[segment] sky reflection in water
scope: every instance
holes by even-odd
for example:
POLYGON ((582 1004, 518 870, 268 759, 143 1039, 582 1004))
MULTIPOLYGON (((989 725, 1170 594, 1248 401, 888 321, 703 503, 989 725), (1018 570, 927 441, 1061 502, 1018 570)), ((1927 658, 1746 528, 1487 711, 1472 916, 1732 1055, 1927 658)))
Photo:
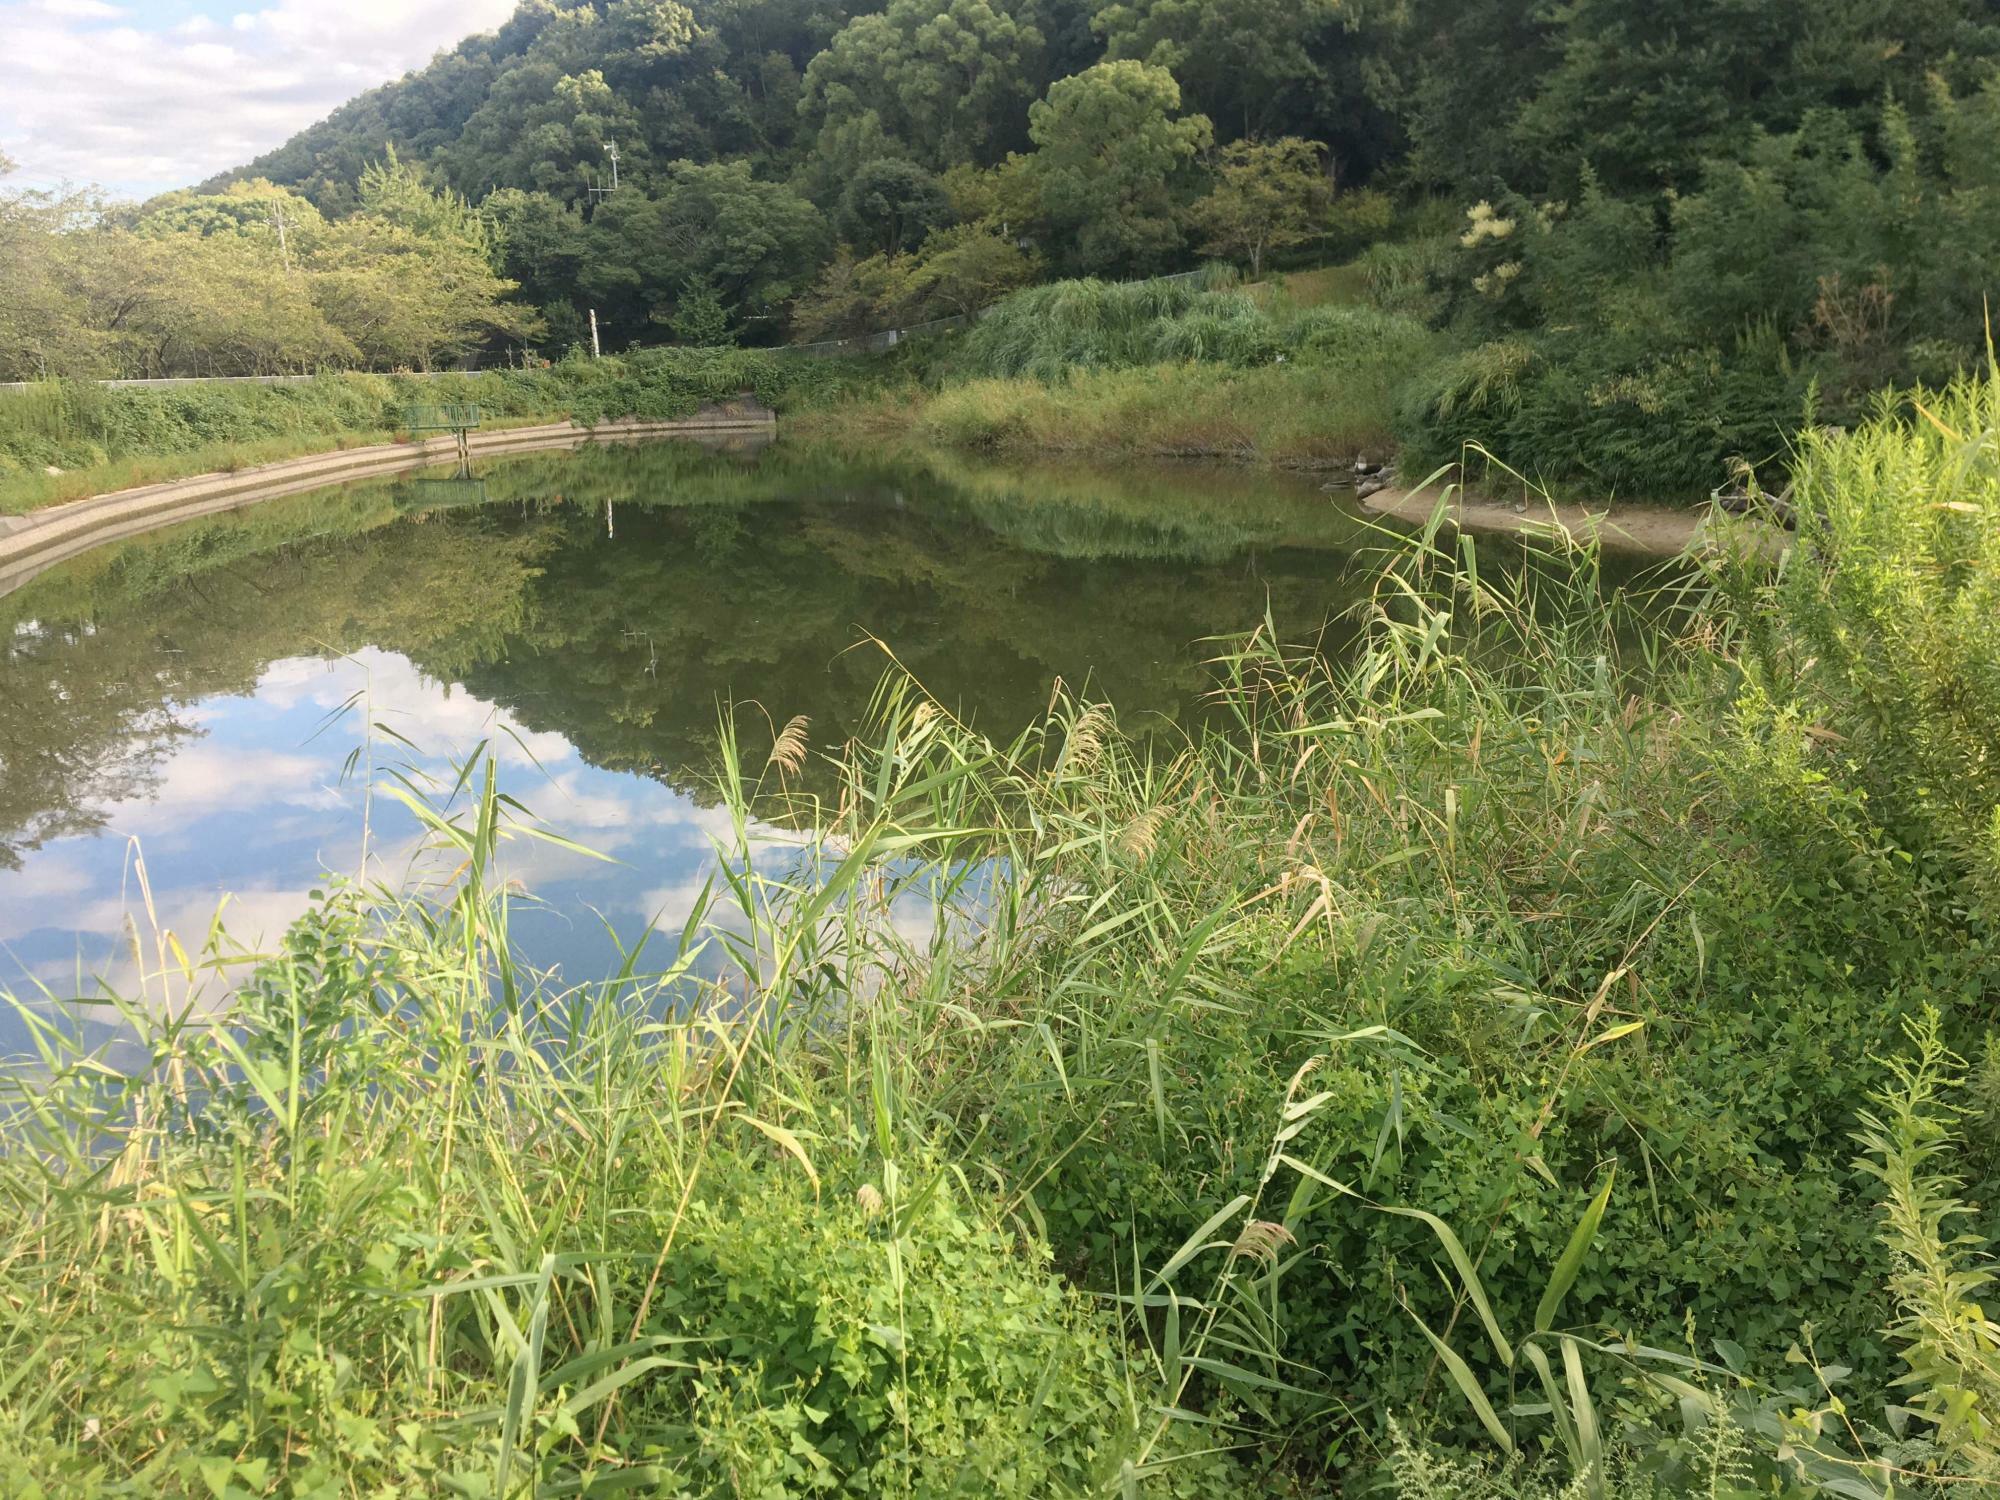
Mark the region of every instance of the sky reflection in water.
MULTIPOLYGON (((1197 638, 1251 628, 1268 607, 1291 638, 1313 636, 1351 600, 1358 524, 1308 483, 1198 469, 1136 474, 862 465, 778 447, 758 456, 658 445, 528 457, 490 466, 479 486, 399 480, 349 486, 168 530, 64 565, 0 600, 0 987, 87 994, 98 981, 133 990, 129 921, 171 928, 193 952, 222 901, 231 938, 253 946, 278 936, 326 876, 360 871, 365 807, 375 876, 405 869, 419 831, 409 810, 367 790, 365 761, 411 763, 448 785, 454 763, 484 741, 499 758, 502 785, 549 825, 612 861, 529 842, 511 845, 505 870, 545 905, 521 912, 515 928, 532 961, 576 978, 601 976, 618 962, 605 922, 629 937, 651 920, 677 930, 712 867, 708 834, 727 825, 706 789, 721 704, 755 698, 777 721, 807 713, 817 748, 858 730, 889 649, 939 697, 994 734, 1009 735, 1038 715, 1058 677, 1108 695, 1128 718, 1172 730, 1197 718, 1206 682, 1197 638), (153 897, 150 919, 140 898, 139 858, 153 897), (363 731, 375 721, 417 747, 363 731)), ((0 1051, 19 1044, 18 1024, 0 1021, 0 1051)))

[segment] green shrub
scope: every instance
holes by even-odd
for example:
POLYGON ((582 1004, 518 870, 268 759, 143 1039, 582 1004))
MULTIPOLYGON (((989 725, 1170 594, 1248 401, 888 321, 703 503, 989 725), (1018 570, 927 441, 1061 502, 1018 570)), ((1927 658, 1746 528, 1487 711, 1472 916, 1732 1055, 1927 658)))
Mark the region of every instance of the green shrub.
POLYGON ((1428 320, 1435 318, 1447 303, 1442 289, 1456 266, 1454 235, 1438 234, 1398 241, 1378 242, 1368 247, 1359 258, 1366 295, 1376 307, 1428 320))
POLYGON ((0 457, 9 472, 36 472, 48 466, 81 471, 113 462, 195 455, 226 463, 230 448, 277 441, 299 446, 349 435, 380 437, 400 429, 407 406, 446 402, 478 404, 487 422, 575 419, 586 424, 631 417, 665 421, 690 415, 705 403, 731 399, 745 390, 775 409, 790 410, 880 382, 884 373, 862 362, 817 360, 770 350, 668 348, 601 360, 567 359, 548 367, 433 376, 331 375, 273 385, 200 384, 166 387, 106 387, 93 382, 40 382, 24 392, 0 392, 0 457))
MULTIPOLYGON (((693 1209, 669 1268, 671 1326, 701 1354, 688 1394, 695 1437, 684 1479, 696 1492, 877 1494, 1083 1497, 1103 1493, 1138 1440, 1135 1421, 1118 1399, 1123 1376, 1110 1327, 988 1222, 941 1164, 920 1162, 865 1182, 852 1170, 814 1193, 797 1170, 746 1171, 732 1162, 693 1209)), ((1185 1482, 1158 1493, 1215 1493, 1185 1482)))
POLYGON ((1837 753, 1843 779, 1865 792, 1870 816, 1903 845, 1938 861, 1982 894, 1981 919, 2000 918, 2000 650, 2000 383, 1989 378, 1913 395, 1852 434, 1814 430, 1800 437, 1794 496, 1801 536, 1821 565, 1790 570, 1770 602, 1783 633, 1760 637, 1773 692, 1798 696, 1837 753))
POLYGON ((1415 377, 1436 359, 1438 338, 1419 321, 1404 315, 1367 308, 1322 306, 1301 311, 1286 324, 1280 338, 1285 349, 1296 359, 1321 361, 1337 367, 1355 369, 1377 364, 1397 373, 1399 378, 1415 377))
MULTIPOLYGON (((1693 500, 1724 484, 1738 459, 1770 472, 1783 468, 1789 435, 1807 409, 1810 382, 1768 331, 1740 339, 1732 349, 1696 348, 1661 354, 1631 351, 1583 333, 1495 339, 1444 361, 1412 381, 1399 401, 1398 430, 1415 469, 1457 461, 1475 445, 1530 481, 1602 499, 1693 500)), ((1504 482, 1502 471, 1473 454, 1470 477, 1504 482)))
POLYGON ((950 368, 966 378, 1024 376, 1058 382, 1073 372, 1125 368, 1171 359, 1214 358, 1246 362, 1269 348, 1268 316, 1222 272, 1207 272, 1194 277, 1115 283, 1089 279, 1060 281, 1010 294, 985 313, 961 344, 950 368))

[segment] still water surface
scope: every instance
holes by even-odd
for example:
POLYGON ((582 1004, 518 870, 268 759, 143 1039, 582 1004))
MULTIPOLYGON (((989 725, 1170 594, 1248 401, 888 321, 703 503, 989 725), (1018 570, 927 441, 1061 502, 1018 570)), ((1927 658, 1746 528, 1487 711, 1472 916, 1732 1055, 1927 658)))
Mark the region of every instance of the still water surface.
POLYGON ((717 813, 707 787, 721 705, 755 699, 778 723, 804 713, 816 748, 835 745, 860 726, 890 650, 933 693, 992 734, 1010 736, 1044 709, 1057 678, 1115 702, 1127 724, 1171 733, 1197 718, 1207 681, 1200 638, 1250 629, 1268 608, 1288 639, 1312 639, 1353 601, 1373 539, 1351 513, 1306 481, 1202 469, 1128 473, 875 465, 777 446, 756 454, 662 444, 529 456, 488 464, 475 482, 409 477, 345 486, 167 530, 63 565, 0 602, 0 987, 77 995, 137 985, 131 932, 170 928, 196 950, 220 903, 232 938, 253 946, 277 936, 329 875, 359 871, 367 822, 372 875, 392 877, 418 840, 413 817, 366 786, 393 762, 439 775, 483 741, 498 754, 504 786, 559 831, 614 858, 605 863, 541 844, 514 845, 507 872, 542 903, 516 925, 531 960, 577 978, 603 974, 615 960, 604 923, 630 935, 652 919, 676 927, 706 876, 717 813))

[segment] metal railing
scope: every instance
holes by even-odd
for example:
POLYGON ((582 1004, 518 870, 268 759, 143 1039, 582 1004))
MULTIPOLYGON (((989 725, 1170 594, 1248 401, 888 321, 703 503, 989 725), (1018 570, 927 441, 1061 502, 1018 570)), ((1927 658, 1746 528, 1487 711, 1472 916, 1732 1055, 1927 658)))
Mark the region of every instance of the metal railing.
POLYGON ((969 326, 983 314, 983 309, 979 312, 952 316, 906 327, 811 343, 778 346, 787 352, 820 356, 882 352, 894 347, 904 339, 915 334, 969 326))
POLYGON ((482 421, 482 409, 477 403, 447 403, 432 405, 411 405, 403 409, 403 426, 411 432, 429 431, 460 432, 479 427, 482 421))
MULTIPOLYGON (((322 378, 318 374, 269 375, 103 379, 93 382, 107 388, 138 389, 223 384, 269 385, 304 382, 322 378)), ((483 370, 454 370, 450 371, 398 372, 399 378, 439 378, 449 375, 481 375, 489 372, 483 370)), ((0 391, 28 391, 40 382, 0 382, 0 391)), ((324 373, 337 375, 379 373, 358 371, 330 371, 324 373)))
MULTIPOLYGON (((956 315, 899 328, 810 343, 777 346, 784 351, 818 356, 884 352, 914 334, 947 330, 970 326, 991 310, 990 306, 966 314, 956 315)), ((1202 268, 1193 271, 1136 279, 1140 281, 1176 282, 1192 279, 1205 273, 1202 268)))

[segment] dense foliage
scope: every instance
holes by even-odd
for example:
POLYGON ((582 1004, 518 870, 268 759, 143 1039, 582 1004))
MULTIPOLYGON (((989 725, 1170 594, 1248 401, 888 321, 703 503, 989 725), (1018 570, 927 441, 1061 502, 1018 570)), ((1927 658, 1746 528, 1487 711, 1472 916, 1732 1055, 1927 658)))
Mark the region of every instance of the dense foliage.
POLYGON ((1799 545, 1783 561, 1725 552, 1660 595, 1612 590, 1587 553, 1498 554, 1421 537, 1380 576, 1350 653, 1287 650, 1268 629, 1217 649, 1219 723, 1176 750, 1126 737, 1109 708, 1066 700, 1011 742, 980 735, 899 673, 852 737, 815 755, 811 724, 725 716, 716 743, 724 882, 633 974, 572 988, 528 973, 512 951, 503 842, 536 836, 478 769, 416 808, 456 880, 442 890, 333 889, 256 973, 161 951, 122 1073, 23 1010, 45 1053, 12 1080, 0 1471, 24 1493, 518 1492, 638 1487, 667 1495, 1331 1493, 1390 1479, 1405 1497, 1976 1494, 1999 1480, 2000 1334, 1988 1314, 1997 1067, 1994 541, 2000 533, 2000 380, 1931 393, 1856 432, 1802 438, 1799 545))
POLYGON ((170 194, 139 209, 114 209, 89 194, 0 193, 0 265, 7 267, 7 296, 0 300, 0 380, 113 375, 141 377, 297 373, 323 368, 433 369, 496 341, 539 334, 540 319, 506 297, 515 287, 495 270, 488 220, 456 194, 427 187, 419 171, 390 154, 360 173, 355 212, 331 221, 304 199, 261 180, 235 184, 214 195, 170 194))
POLYGON ((0 250, 21 293, 0 310, 0 376, 423 367, 473 349, 557 352, 584 340, 590 308, 613 345, 818 337, 962 316, 1047 273, 1119 278, 1182 269, 1210 253, 1252 270, 1365 250, 1374 291, 1453 334, 1459 356, 1410 375, 1399 426, 1420 460, 1456 458, 1477 443, 1534 476, 1604 491, 1694 494, 1721 482, 1731 461, 1769 463, 1802 417, 1850 423, 1886 383, 1944 379, 1978 356, 2000 233, 2000 25, 1986 4, 1700 0, 1641 15, 1618 1, 1424 0, 1393 6, 1215 0, 527 0, 507 23, 341 109, 240 172, 131 210, 35 193, 0 198, 0 250))

